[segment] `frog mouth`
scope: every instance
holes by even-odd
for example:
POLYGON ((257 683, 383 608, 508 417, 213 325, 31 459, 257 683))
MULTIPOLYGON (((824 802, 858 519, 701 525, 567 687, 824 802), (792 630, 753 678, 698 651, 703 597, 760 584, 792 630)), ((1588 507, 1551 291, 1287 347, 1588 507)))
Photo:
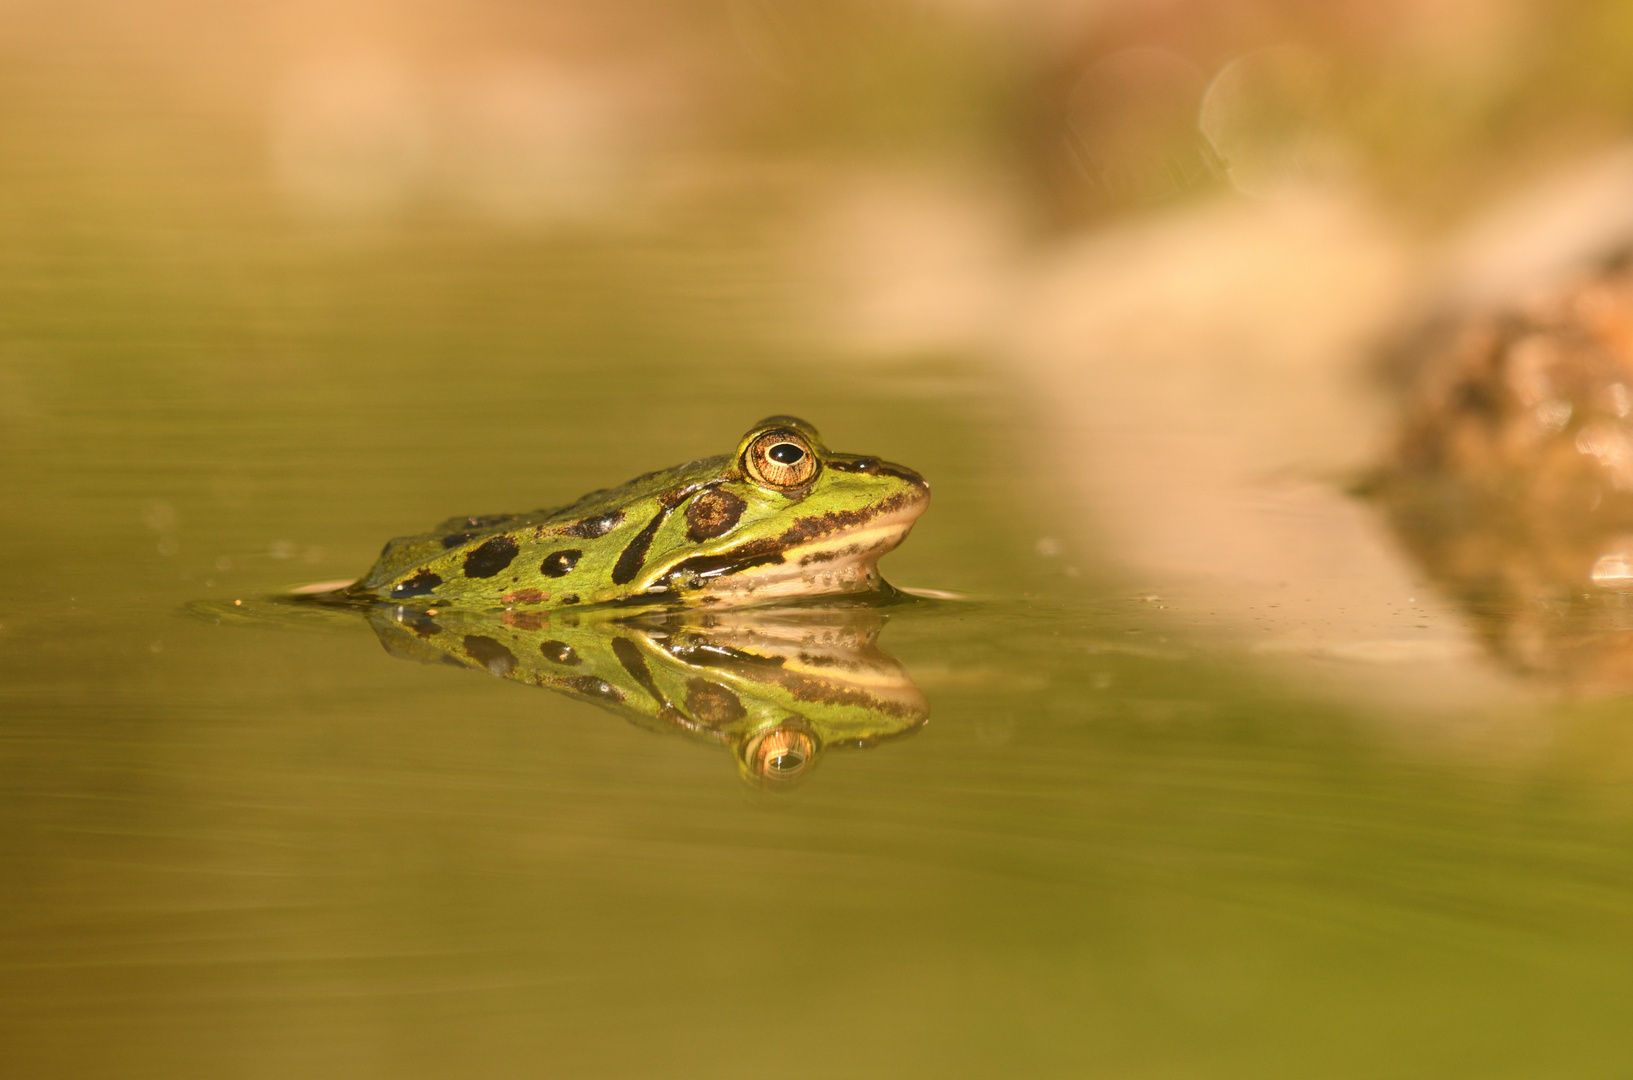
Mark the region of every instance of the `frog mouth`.
POLYGON ((706 600, 774 599, 779 597, 854 592, 877 588, 881 582, 877 569, 878 559, 902 543, 929 502, 926 492, 911 488, 866 511, 832 511, 797 520, 779 536, 751 541, 715 554, 691 556, 656 574, 648 593, 704 593, 706 600))

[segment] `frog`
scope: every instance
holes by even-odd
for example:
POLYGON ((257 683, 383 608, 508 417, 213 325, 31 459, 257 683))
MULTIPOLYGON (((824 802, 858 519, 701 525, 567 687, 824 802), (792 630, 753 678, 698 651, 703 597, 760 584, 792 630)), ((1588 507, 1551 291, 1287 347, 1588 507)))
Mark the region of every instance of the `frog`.
POLYGON ((929 719, 928 701, 902 665, 875 644, 888 610, 851 599, 850 603, 701 610, 539 609, 482 610, 453 607, 431 610, 402 605, 373 604, 364 613, 388 653, 401 659, 466 668, 596 705, 648 730, 679 735, 730 751, 741 779, 751 788, 775 792, 789 790, 806 780, 829 749, 870 747, 917 732, 929 719))
POLYGON ((880 557, 899 546, 928 505, 930 486, 919 473, 876 457, 831 452, 810 422, 780 414, 757 422, 739 440, 735 451, 644 474, 617 487, 590 492, 567 506, 521 513, 451 517, 428 532, 391 539, 368 574, 332 594, 341 601, 491 609, 539 609, 616 604, 725 608, 811 597, 891 593, 876 567, 880 557))

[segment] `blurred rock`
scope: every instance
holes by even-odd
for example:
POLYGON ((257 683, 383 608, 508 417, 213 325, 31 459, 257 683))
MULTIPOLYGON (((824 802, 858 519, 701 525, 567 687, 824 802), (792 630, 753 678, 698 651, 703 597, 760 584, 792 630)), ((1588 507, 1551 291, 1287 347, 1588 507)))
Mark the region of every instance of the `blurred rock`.
POLYGON ((1178 619, 1224 632, 1260 656, 1320 678, 1337 678, 1343 694, 1383 695, 1402 703, 1450 708, 1493 699, 1499 685, 1474 661, 1461 618, 1400 556, 1383 522, 1343 488, 1383 451, 1389 403, 1366 384, 1364 360, 1394 325, 1416 282, 1420 248, 1375 207, 1340 190, 1314 189, 1265 200, 1224 199, 1164 218, 1086 236, 1043 260, 1023 292, 1030 302, 1017 317, 1003 356, 1008 370, 1025 384, 1042 419, 1040 460, 1058 463, 1045 481, 1078 502, 1080 527, 1126 576, 1161 593, 1178 619), (1380 664, 1397 670, 1385 685, 1363 672, 1380 664))
MULTIPOLYGON (((1625 254, 1487 311, 1449 319, 1414 343, 1414 375, 1403 389, 1399 441, 1374 482, 1376 495, 1408 550, 1467 612, 1494 654, 1516 670, 1590 693, 1633 690, 1633 390, 1633 269, 1625 254)), ((1589 250, 1603 246, 1609 234, 1599 234, 1589 250)))

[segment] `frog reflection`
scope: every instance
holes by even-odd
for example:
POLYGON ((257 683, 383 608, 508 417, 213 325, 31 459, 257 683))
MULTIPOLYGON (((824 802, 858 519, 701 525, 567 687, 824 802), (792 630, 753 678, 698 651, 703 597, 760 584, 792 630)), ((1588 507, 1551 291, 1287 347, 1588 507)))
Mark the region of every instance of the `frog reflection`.
POLYGON ((827 749, 868 746, 916 731, 928 719, 927 701, 901 664, 874 644, 885 616, 867 607, 746 611, 729 615, 650 615, 615 620, 539 611, 482 612, 378 606, 368 609, 368 618, 388 653, 401 658, 481 669, 494 675, 598 704, 648 729, 677 732, 731 749, 744 781, 765 789, 785 789, 808 777, 827 749))
POLYGON ((1582 691, 1633 691, 1633 261, 1622 255, 1509 311, 1448 321, 1412 348, 1403 388, 1404 416, 1394 453, 1371 485, 1400 540, 1429 575, 1471 614, 1487 647, 1508 666, 1582 691))

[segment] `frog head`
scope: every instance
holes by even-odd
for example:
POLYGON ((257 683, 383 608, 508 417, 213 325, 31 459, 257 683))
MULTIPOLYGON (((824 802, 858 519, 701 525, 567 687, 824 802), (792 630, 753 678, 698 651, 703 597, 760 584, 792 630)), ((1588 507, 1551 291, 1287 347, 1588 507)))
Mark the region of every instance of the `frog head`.
POLYGON ((929 503, 929 485, 915 471, 871 457, 829 452, 813 426, 793 416, 773 416, 749 428, 731 458, 709 480, 679 495, 671 523, 655 515, 656 533, 633 589, 634 594, 669 594, 709 603, 754 602, 862 591, 879 587, 877 560, 901 543, 929 503))

